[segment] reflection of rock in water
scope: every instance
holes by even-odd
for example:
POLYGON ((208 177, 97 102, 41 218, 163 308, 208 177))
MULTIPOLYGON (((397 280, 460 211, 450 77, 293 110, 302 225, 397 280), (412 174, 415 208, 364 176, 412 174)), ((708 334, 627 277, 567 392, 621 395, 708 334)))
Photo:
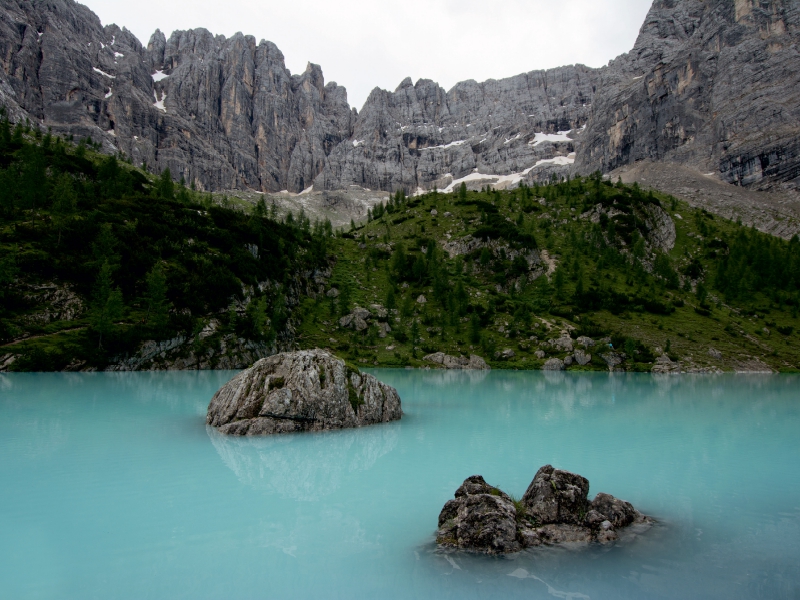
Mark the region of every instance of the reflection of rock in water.
POLYGON ((371 469, 380 457, 388 453, 397 445, 400 423, 391 423, 375 427, 315 434, 262 437, 232 437, 221 434, 209 425, 206 429, 209 437, 226 466, 232 470, 241 482, 252 487, 271 490, 284 497, 300 500, 314 500, 338 490, 345 472, 371 469))
POLYGON ((426 384, 434 386, 467 385, 473 385, 481 383, 489 375, 490 371, 486 370, 435 370, 437 371, 425 372, 423 377, 426 384))

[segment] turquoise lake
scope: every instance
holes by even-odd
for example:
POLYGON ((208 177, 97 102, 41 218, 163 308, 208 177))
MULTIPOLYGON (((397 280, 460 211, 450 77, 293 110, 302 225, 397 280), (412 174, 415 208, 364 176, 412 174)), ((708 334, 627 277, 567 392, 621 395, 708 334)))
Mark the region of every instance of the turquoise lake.
POLYGON ((199 372, 0 375, 0 599, 282 599, 659 598, 800 598, 800 376, 671 376, 506 372, 481 373, 375 370, 374 375, 399 389, 405 414, 403 421, 356 430, 245 439, 228 439, 206 428, 204 417, 209 399, 233 372, 199 372), (440 509, 466 476, 475 474, 520 497, 538 468, 546 463, 584 475, 591 481, 590 498, 602 490, 629 501, 659 522, 652 530, 609 547, 541 548, 506 557, 435 553, 434 534, 440 509))

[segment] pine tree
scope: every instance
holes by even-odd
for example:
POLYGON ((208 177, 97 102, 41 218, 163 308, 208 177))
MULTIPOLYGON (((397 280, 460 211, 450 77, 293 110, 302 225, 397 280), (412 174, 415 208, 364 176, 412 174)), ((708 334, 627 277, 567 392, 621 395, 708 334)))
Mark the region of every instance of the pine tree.
POLYGON ((267 210, 265 201, 262 196, 258 201, 254 207, 253 212, 256 217, 262 218, 267 216, 267 210))
POLYGON ((103 337, 108 335, 113 330, 115 321, 121 317, 123 306, 122 292, 119 287, 112 289, 112 268, 106 260, 101 266, 95 286, 90 307, 90 320, 91 328, 100 335, 98 347, 102 348, 103 337))
POLYGON ((563 296, 565 281, 564 269, 560 266, 556 268, 553 278, 553 286, 557 297, 560 298, 563 296))
POLYGON ((10 253, 5 253, 0 260, 0 300, 4 299, 6 293, 9 289, 9 287, 15 280, 18 272, 18 268, 16 263, 16 259, 14 255, 10 253))
POLYGON ((480 320, 479 316, 474 312, 470 321, 470 341, 474 344, 480 343, 481 337, 481 327, 480 320))
POLYGON ((146 300, 147 304, 147 321, 157 333, 161 333, 166 328, 169 318, 169 310, 171 305, 167 300, 167 281, 161 265, 157 263, 146 276, 147 288, 146 300))
POLYGON ((174 198, 174 183, 172 179, 171 173, 169 168, 166 168, 161 174, 157 184, 158 195, 160 198, 170 200, 174 198))
POLYGON ((394 287, 390 286, 387 294, 386 303, 386 307, 388 310, 392 310, 396 308, 396 297, 394 287))
POLYGON ((54 222, 58 231, 58 238, 57 245, 59 247, 62 235, 62 231, 76 209, 78 198, 73 186, 72 177, 66 173, 62 173, 57 178, 51 195, 52 201, 52 214, 54 222))
POLYGON ((267 303, 265 298, 262 297, 257 300, 251 301, 247 308, 247 313, 250 319, 254 333, 257 338, 262 338, 268 336, 270 321, 267 315, 267 303))

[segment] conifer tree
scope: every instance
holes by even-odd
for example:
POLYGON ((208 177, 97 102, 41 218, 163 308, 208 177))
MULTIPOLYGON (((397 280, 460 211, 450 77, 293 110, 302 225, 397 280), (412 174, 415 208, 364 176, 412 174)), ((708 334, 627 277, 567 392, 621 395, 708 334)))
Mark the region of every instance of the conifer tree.
POLYGON ((58 231, 58 237, 57 246, 60 245, 63 230, 66 224, 76 209, 78 198, 73 186, 72 177, 66 173, 62 173, 57 178, 51 195, 52 201, 52 214, 54 223, 58 231))
POLYGON ((161 265, 157 263, 146 276, 147 290, 146 298, 147 306, 147 321, 157 333, 161 333, 165 329, 169 319, 169 314, 170 304, 167 300, 167 281, 161 265))
POLYGON ((98 347, 102 349, 103 338, 113 331, 115 321, 121 317, 123 306, 122 292, 119 287, 112 289, 112 268, 106 260, 101 267, 95 285, 91 303, 89 316, 92 329, 99 334, 99 342, 98 347))

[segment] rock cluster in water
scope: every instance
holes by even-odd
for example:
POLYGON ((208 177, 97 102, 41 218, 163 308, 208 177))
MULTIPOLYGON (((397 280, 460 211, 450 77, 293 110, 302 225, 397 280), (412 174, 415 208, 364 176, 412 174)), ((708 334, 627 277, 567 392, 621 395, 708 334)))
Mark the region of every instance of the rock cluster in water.
POLYGON ((646 525, 652 523, 651 519, 638 511, 629 503, 600 492, 592 502, 588 501, 589 481, 582 476, 545 465, 539 469, 521 500, 517 501, 502 491, 486 483, 482 476, 477 475, 467 478, 455 493, 455 498, 445 504, 439 516, 437 543, 440 547, 449 547, 495 554, 513 553, 532 546, 572 542, 590 542, 609 543, 618 539, 618 530, 636 524, 646 525))
POLYGON ((225 434, 240 435, 254 435, 350 428, 400 419, 402 415, 401 400, 395 389, 379 381, 374 377, 347 366, 344 361, 323 350, 311 350, 279 354, 260 360, 225 384, 212 398, 207 411, 207 423, 225 434))

